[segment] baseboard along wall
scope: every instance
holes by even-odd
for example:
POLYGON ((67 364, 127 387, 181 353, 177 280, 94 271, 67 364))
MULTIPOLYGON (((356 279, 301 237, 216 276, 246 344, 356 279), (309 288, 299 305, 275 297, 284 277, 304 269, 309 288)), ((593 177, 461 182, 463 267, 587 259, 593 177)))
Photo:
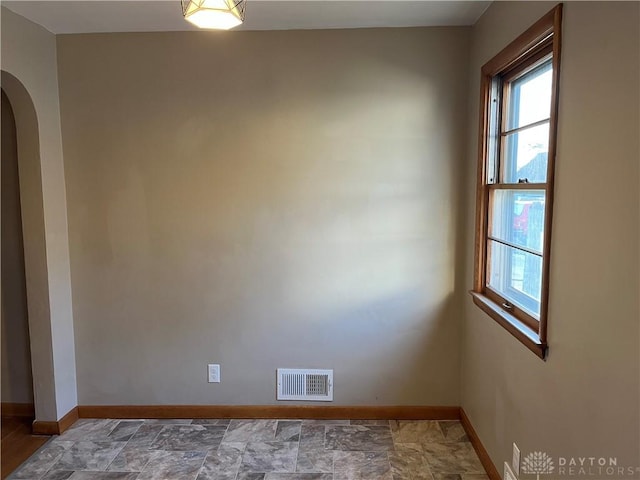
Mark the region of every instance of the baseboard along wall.
POLYGON ((1 416, 6 417, 34 417, 35 413, 35 409, 33 404, 27 403, 18 403, 2 402, 0 405, 0 412, 1 416))

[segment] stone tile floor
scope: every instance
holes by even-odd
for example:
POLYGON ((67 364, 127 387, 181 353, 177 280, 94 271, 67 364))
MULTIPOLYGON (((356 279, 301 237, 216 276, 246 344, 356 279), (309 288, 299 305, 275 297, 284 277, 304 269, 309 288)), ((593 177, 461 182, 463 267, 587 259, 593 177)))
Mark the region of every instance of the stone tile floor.
POLYGON ((456 421, 304 420, 125 420, 81 419, 63 434, 54 438, 25 462, 9 479, 36 480, 313 480, 489 480, 460 423, 456 421))

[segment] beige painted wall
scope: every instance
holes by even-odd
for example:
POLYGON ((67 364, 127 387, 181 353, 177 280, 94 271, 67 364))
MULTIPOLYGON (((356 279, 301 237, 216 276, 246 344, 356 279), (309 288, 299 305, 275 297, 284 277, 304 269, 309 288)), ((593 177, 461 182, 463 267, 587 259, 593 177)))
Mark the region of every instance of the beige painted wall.
POLYGON ((33 392, 25 278, 24 253, 18 172, 16 125, 10 103, 3 90, 1 96, 1 181, 1 216, 1 302, 1 402, 33 404, 33 392))
POLYGON ((335 404, 459 404, 459 299, 454 292, 460 166, 465 152, 460 137, 466 131, 468 28, 421 29, 402 29, 266 32, 75 35, 58 36, 59 77, 69 218, 79 397, 80 404, 274 404, 276 367, 335 368, 335 404), (206 363, 221 363, 222 384, 206 384, 206 363))
MULTIPOLYGON (((638 303, 639 190, 640 20, 638 2, 566 2, 565 7, 561 71, 557 161, 550 283, 549 336, 550 354, 544 363, 466 299, 463 343, 462 403, 500 472, 504 461, 511 459, 512 442, 517 442, 524 455, 532 451, 544 451, 556 458, 562 456, 618 457, 618 465, 640 467, 640 315, 638 303)), ((473 29, 471 62, 468 191, 474 191, 480 66, 555 5, 535 2, 494 2, 473 29)), ((472 277, 474 196, 470 195, 467 204, 467 282, 470 289, 472 277)))
POLYGON ((66 198, 60 122, 55 36, 43 28, 2 7, 1 12, 1 55, 2 85, 12 105, 16 120, 25 253, 26 280, 33 366, 36 414, 37 420, 47 421, 59 419, 77 405, 73 327, 67 224, 66 198))

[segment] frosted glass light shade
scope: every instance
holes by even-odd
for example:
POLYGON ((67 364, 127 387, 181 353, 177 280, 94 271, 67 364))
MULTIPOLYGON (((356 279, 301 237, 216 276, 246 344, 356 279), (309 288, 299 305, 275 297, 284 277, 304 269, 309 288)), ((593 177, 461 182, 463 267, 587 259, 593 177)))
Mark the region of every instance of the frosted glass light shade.
POLYGON ((220 29, 227 30, 242 24, 244 20, 246 0, 182 0, 182 8, 183 14, 186 20, 201 28, 210 29, 220 29))

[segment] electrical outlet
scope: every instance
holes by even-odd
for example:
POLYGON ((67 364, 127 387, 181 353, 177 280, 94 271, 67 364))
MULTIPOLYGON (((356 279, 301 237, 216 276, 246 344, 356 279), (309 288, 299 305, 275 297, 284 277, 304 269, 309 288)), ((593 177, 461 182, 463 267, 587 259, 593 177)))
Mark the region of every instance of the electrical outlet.
POLYGON ((220 365, 216 364, 208 364, 208 382, 211 383, 220 383, 220 365))
POLYGON ((520 475, 520 464, 521 454, 520 450, 514 441, 513 446, 512 467, 513 471, 517 477, 518 476, 520 475))
POLYGON ((504 465, 504 471, 503 480, 518 480, 518 478, 516 477, 508 463, 505 460, 504 465))

